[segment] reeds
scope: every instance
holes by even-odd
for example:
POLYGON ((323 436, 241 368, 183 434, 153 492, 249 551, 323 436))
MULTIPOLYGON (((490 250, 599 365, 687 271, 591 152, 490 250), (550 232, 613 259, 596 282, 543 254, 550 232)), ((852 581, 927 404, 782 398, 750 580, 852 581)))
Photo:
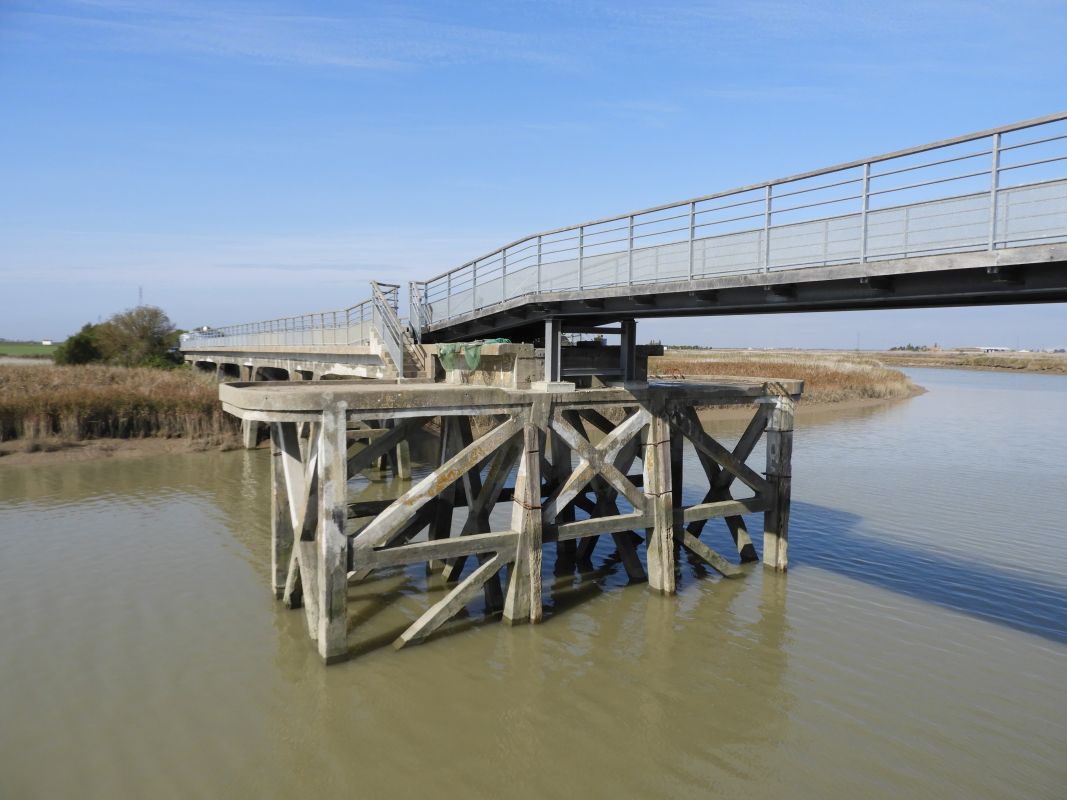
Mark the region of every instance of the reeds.
POLYGON ((803 400, 809 403, 827 403, 867 399, 890 399, 908 397, 920 391, 903 373, 885 366, 876 360, 859 356, 792 353, 762 353, 669 351, 663 356, 649 359, 649 374, 662 377, 698 378, 722 376, 800 379, 805 381, 803 400))
POLYGON ((239 422, 225 413, 219 403, 217 385, 209 378, 186 369, 170 370, 100 366, 36 366, 0 365, 0 441, 11 439, 35 440, 56 437, 71 440, 102 438, 180 437, 190 439, 220 439, 238 432, 239 422))

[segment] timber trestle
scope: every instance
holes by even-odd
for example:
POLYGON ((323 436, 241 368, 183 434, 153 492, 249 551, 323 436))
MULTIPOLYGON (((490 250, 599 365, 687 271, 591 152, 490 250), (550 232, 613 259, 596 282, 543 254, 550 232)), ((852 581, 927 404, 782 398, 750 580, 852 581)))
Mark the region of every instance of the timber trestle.
POLYGON ((699 536, 709 519, 724 518, 742 563, 758 560, 743 514, 764 513, 763 556, 766 567, 786 569, 793 407, 803 385, 798 381, 771 383, 736 380, 713 384, 663 383, 554 393, 439 384, 281 383, 230 383, 219 387, 225 409, 246 420, 270 424, 272 454, 272 580, 275 593, 289 608, 303 608, 309 632, 327 663, 349 657, 348 587, 380 569, 423 563, 452 588, 409 626, 394 643, 399 647, 425 640, 479 595, 509 623, 542 621, 542 555, 551 543, 557 574, 587 564, 598 537, 610 535, 628 577, 664 594, 674 594, 676 553, 684 550, 727 578, 741 574, 739 566, 704 543, 699 536), (348 481, 364 470, 386 464, 397 477, 410 477, 406 444, 417 430, 436 428, 440 445, 434 469, 390 500, 350 501, 348 481), (749 405, 754 415, 737 443, 730 449, 708 434, 696 410, 708 405, 749 405), (685 505, 682 494, 683 439, 693 446, 707 487, 700 502, 685 505), (766 434, 765 473, 750 468, 745 461, 766 434), (500 504, 510 504, 510 516, 490 515, 500 504))

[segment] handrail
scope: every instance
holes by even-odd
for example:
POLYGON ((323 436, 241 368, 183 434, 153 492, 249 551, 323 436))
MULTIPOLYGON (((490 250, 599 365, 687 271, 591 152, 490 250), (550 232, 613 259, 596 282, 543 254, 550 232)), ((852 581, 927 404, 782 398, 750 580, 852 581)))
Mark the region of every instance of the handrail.
MULTIPOLYGON (((1001 154, 1013 151, 1027 152, 1067 140, 1065 127, 1022 141, 1001 142, 1003 135, 1064 122, 1067 111, 782 178, 526 236, 427 280, 410 283, 412 316, 420 334, 457 316, 489 308, 520 295, 533 295, 552 290, 583 290, 606 285, 622 285, 785 268, 791 262, 803 266, 883 258, 872 227, 881 225, 889 208, 925 205, 974 195, 988 199, 984 220, 988 230, 982 241, 989 250, 1004 245, 1013 237, 997 235, 998 218, 1007 214, 999 199, 1017 189, 1049 183, 1048 171, 1061 169, 1067 154, 1039 152, 1038 156, 1007 163, 1001 154), (783 238, 783 229, 843 216, 859 224, 849 254, 830 253, 832 241, 825 244, 823 261, 815 261, 783 238), (744 234, 756 236, 751 255, 717 272, 705 263, 722 255, 715 248, 744 234), (1042 166, 1047 172, 1014 187, 1001 185, 1004 175, 1042 166), (595 273, 608 261, 625 259, 626 277, 616 276, 606 283, 595 273), (719 219, 724 210, 748 205, 752 212, 719 219), (661 274, 660 259, 688 261, 661 274), (633 263, 639 258, 654 257, 657 263, 650 278, 647 266, 633 263), (916 161, 911 157, 940 150, 943 157, 916 161), (985 140, 984 145, 954 152, 950 148, 985 140), (913 178, 903 183, 889 183, 891 177, 905 173, 913 178), (689 250, 679 257, 667 251, 676 244, 689 250), (836 176, 813 185, 804 184, 821 176, 836 176), (814 216, 818 207, 835 213, 822 217, 814 216), (971 183, 986 179, 985 189, 976 190, 971 183), (763 223, 738 227, 745 219, 763 223), (556 274, 545 281, 545 270, 556 274), (560 279, 561 269, 571 273, 560 279), (975 160, 987 159, 981 168, 975 160)), ((934 252, 975 248, 971 236, 945 242, 925 248, 934 252)), ((1067 169, 1054 173, 1052 180, 1067 178, 1067 169)), ((1056 209, 1063 199, 1058 196, 1049 201, 1056 209)), ((1067 239, 1067 215, 1062 232, 1067 239)), ((1046 231, 1035 239, 1050 238, 1046 231)))
POLYGON ((601 218, 581 223, 543 231, 522 237, 459 266, 423 281, 424 284, 458 271, 517 245, 538 237, 548 236, 626 219, 631 216, 640 216, 686 205, 757 190, 772 186, 796 182, 823 175, 929 151, 977 140, 997 134, 1003 134, 1067 119, 1067 110, 974 133, 951 138, 863 159, 856 160, 776 179, 700 196, 686 200, 663 204, 624 214, 601 218))
POLYGON ((402 377, 404 369, 404 334, 398 315, 398 304, 399 286, 381 283, 371 280, 374 313, 375 329, 393 362, 398 374, 402 377))
POLYGON ((348 345, 370 345, 369 326, 372 319, 372 304, 369 299, 347 308, 251 322, 213 328, 207 327, 183 333, 181 337, 181 346, 192 345, 219 347, 250 345, 255 346, 273 345, 286 346, 309 345, 313 346, 348 345), (337 335, 326 335, 326 331, 334 331, 337 335))

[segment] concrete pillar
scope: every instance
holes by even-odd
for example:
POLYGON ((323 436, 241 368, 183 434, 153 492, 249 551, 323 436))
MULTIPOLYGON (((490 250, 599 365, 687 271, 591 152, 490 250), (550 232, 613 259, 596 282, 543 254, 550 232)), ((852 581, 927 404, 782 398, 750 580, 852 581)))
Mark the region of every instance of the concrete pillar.
POLYGON ((547 384, 558 383, 561 379, 561 349, 562 327, 561 320, 555 318, 545 319, 545 372, 544 379, 547 384))
POLYGON ((620 366, 622 373, 622 380, 626 382, 636 380, 636 321, 631 319, 621 321, 622 332, 620 339, 620 366))
POLYGON ((242 420, 242 443, 245 449, 255 449, 258 443, 259 432, 261 423, 256 421, 246 420, 242 420))

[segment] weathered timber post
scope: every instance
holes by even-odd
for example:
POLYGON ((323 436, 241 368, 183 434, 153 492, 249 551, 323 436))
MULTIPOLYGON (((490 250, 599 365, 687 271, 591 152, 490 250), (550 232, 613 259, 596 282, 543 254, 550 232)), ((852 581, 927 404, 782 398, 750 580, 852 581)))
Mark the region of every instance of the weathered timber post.
POLYGON ((684 505, 683 489, 684 485, 683 474, 684 436, 673 426, 669 426, 670 473, 671 481, 673 530, 672 534, 674 547, 677 555, 680 549, 680 543, 684 535, 683 513, 684 505))
POLYGON ((397 444, 394 454, 395 477, 404 480, 411 480, 411 461, 409 440, 405 439, 397 444))
POLYGON ((289 569, 294 540, 294 533, 291 508, 284 472, 285 467, 282 438, 282 423, 270 423, 270 430, 272 465, 271 498, 271 511, 272 559, 271 572, 273 589, 277 598, 282 598, 289 569))
MULTIPOLYGON (((428 539, 433 541, 450 538, 457 487, 455 483, 451 483, 440 491, 434 501, 434 510, 428 533, 428 539)), ((440 420, 441 431, 439 447, 438 470, 463 448, 459 440, 458 421, 454 416, 441 415, 440 420)), ((426 569, 427 574, 439 572, 445 568, 446 564, 443 560, 432 559, 427 561, 426 569)))
POLYGON ((547 403, 535 403, 530 411, 530 416, 524 424, 522 438, 523 444, 516 479, 512 517, 512 529, 518 533, 517 549, 515 560, 509 569, 509 582, 502 619, 510 625, 527 621, 538 624, 543 615, 541 577, 542 557, 542 524, 540 458, 547 425, 547 403))
POLYGON ((674 528, 670 452, 670 437, 665 411, 661 403, 652 406, 644 460, 644 486, 645 512, 652 524, 646 529, 648 580, 650 588, 664 594, 673 594, 675 590, 674 528))
POLYGON ((347 584, 348 544, 344 528, 347 512, 347 475, 346 404, 342 402, 324 408, 320 430, 318 474, 319 523, 317 533, 317 548, 318 633, 317 640, 319 652, 327 663, 341 660, 347 656, 347 584))
POLYGON ((765 400, 774 403, 766 433, 766 477, 772 488, 773 496, 764 516, 764 547, 763 560, 766 567, 781 571, 787 570, 788 561, 787 553, 791 490, 791 462, 794 410, 795 402, 788 395, 765 400))
MULTIPOLYGON (((549 494, 564 483, 569 477, 572 471, 571 450, 564 440, 557 434, 549 430, 545 438, 546 446, 550 447, 550 462, 551 470, 545 479, 551 484, 549 494)), ((569 574, 574 572, 577 560, 577 540, 570 539, 556 544, 557 557, 553 572, 557 575, 569 574)), ((575 513, 573 505, 569 505, 557 513, 556 524, 566 523, 575 521, 575 513)))

